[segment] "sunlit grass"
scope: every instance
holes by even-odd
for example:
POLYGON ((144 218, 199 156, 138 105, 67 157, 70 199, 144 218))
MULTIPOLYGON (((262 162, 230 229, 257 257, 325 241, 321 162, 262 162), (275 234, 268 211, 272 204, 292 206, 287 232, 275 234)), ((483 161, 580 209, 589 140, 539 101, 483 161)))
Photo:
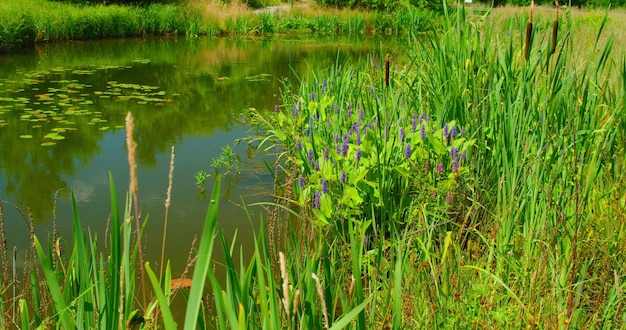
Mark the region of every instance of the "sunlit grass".
MULTIPOLYGON (((368 61, 316 71, 297 85, 286 83, 281 104, 272 112, 251 111, 249 118, 260 133, 247 141, 262 151, 275 153, 276 204, 286 215, 271 221, 287 222, 282 240, 270 242, 264 225, 256 235, 254 253, 236 264, 237 243, 228 241, 215 225, 220 180, 216 184, 203 230, 186 313, 185 328, 357 328, 574 328, 625 327, 625 284, 626 187, 624 175, 626 139, 626 54, 601 35, 610 31, 605 20, 590 37, 574 33, 575 21, 567 19, 554 54, 550 53, 550 24, 533 24, 533 39, 526 57, 524 29, 528 17, 520 16, 498 29, 492 20, 480 25, 457 12, 407 49, 408 62, 388 65, 384 54, 374 54, 368 61), (214 243, 226 250, 225 279, 218 279, 210 266, 214 243), (212 299, 202 299, 206 282, 211 287, 212 299), (304 221, 314 230, 301 230, 304 221), (581 50, 578 44, 593 45, 581 50)), ((86 306, 102 307, 108 325, 137 321, 135 248, 130 244, 132 204, 129 197, 123 218, 111 219, 119 230, 109 237, 120 250, 111 253, 107 267, 98 267, 105 258, 95 256, 95 240, 83 232, 76 211, 74 221, 74 246, 66 261, 59 257, 51 241, 48 251, 34 239, 48 286, 33 291, 50 301, 43 310, 26 308, 25 298, 2 300, 3 324, 28 323, 29 315, 40 315, 37 325, 55 322, 68 329, 83 321, 90 326, 93 313, 86 306), (120 268, 120 291, 107 292, 107 276, 115 276, 120 268), (6 301, 20 307, 20 318, 9 318, 6 301), (125 308, 108 311, 107 300, 125 308)), ((145 328, 155 324, 154 315, 161 315, 165 328, 176 328, 168 306, 172 291, 168 267, 161 279, 145 264, 153 293, 137 324, 145 328)), ((119 213, 116 202, 112 202, 112 215, 119 213)))

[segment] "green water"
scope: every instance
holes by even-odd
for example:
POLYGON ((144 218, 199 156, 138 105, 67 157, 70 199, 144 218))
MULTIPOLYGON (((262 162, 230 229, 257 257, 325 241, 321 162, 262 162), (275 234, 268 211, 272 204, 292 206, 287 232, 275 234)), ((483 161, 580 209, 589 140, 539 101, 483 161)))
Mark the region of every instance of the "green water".
MULTIPOLYGON (((154 264, 159 261, 171 146, 175 148, 175 165, 172 201, 167 232, 166 257, 172 260, 173 277, 183 271, 193 238, 200 233, 208 202, 196 186, 195 174, 202 169, 211 173, 211 161, 220 155, 221 148, 231 144, 241 160, 241 175, 230 178, 224 186, 219 220, 227 235, 232 236, 238 229, 238 242, 250 242, 253 228, 258 222, 260 208, 252 208, 252 219, 247 218, 239 204, 271 200, 272 178, 264 168, 260 157, 250 157, 245 144, 233 145, 234 141, 249 133, 242 119, 242 110, 249 108, 273 110, 285 78, 296 80, 311 68, 327 68, 337 63, 364 58, 370 53, 379 51, 384 42, 372 39, 361 40, 333 39, 315 40, 283 37, 272 40, 258 39, 134 39, 64 43, 45 46, 20 54, 0 57, 0 190, 9 249, 17 245, 19 258, 29 246, 27 218, 31 216, 36 224, 36 233, 44 238, 52 232, 54 222, 61 236, 69 238, 71 234, 71 191, 75 197, 83 224, 102 238, 106 233, 110 207, 108 175, 112 174, 118 189, 118 199, 123 202, 128 185, 128 162, 125 144, 124 117, 129 110, 134 115, 139 177, 139 202, 144 220, 148 217, 146 258, 154 264)), ((205 184, 209 196, 213 181, 210 177, 205 184)))

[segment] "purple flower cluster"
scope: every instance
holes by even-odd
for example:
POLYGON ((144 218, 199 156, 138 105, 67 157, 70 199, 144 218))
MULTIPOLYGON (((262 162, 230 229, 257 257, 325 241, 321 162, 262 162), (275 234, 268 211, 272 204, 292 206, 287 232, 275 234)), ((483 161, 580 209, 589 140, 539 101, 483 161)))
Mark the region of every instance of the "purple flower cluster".
POLYGON ((319 209, 321 208, 320 197, 320 193, 317 189, 314 194, 314 199, 313 204, 314 202, 314 207, 315 209, 319 209))
POLYGON ((345 135, 344 133, 343 140, 341 151, 342 156, 345 157, 347 156, 348 149, 349 137, 346 133, 345 135))

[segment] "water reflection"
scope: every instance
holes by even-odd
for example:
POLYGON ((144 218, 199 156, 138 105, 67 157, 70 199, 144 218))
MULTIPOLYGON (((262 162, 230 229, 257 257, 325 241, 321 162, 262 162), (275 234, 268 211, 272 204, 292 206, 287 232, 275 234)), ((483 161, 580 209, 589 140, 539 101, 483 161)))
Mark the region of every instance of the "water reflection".
MULTIPOLYGON (((138 147, 140 204, 144 215, 150 215, 146 232, 149 241, 159 246, 171 145, 176 147, 176 163, 168 244, 169 258, 175 258, 173 268, 179 270, 184 268, 186 255, 195 234, 200 232, 208 201, 198 197, 194 176, 200 170, 210 170, 211 159, 218 157, 221 148, 246 135, 247 128, 240 121, 241 111, 246 108, 273 109, 284 78, 294 79, 313 67, 328 67, 346 60, 364 56, 380 45, 378 40, 338 40, 186 39, 171 38, 78 42, 46 46, 18 55, 0 57, 0 199, 11 202, 22 210, 28 209, 42 235, 49 231, 53 213, 61 235, 69 235, 71 227, 70 190, 74 193, 83 223, 102 237, 106 230, 109 208, 109 172, 114 177, 120 202, 124 200, 128 173, 123 126, 125 114, 130 111, 134 114, 138 147)), ((254 224, 236 204, 241 204, 240 195, 247 203, 268 199, 272 179, 252 161, 228 190, 234 203, 226 201, 220 211, 221 224, 229 236, 238 228, 250 229, 254 224)), ((28 233, 20 215, 14 209, 5 207, 5 219, 10 245, 27 246, 28 233)), ((248 162, 245 146, 234 146, 241 159, 248 162)), ((240 241, 250 240, 251 233, 247 229, 239 234, 240 241)), ((147 259, 156 260, 157 247, 149 249, 147 259)))

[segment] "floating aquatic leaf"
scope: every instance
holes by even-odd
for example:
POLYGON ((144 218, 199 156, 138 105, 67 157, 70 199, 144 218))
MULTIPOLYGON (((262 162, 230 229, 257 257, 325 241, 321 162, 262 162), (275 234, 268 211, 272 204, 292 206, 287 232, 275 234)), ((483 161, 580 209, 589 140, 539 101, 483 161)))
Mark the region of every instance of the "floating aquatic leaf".
POLYGON ((47 147, 45 146, 51 146, 56 145, 56 142, 50 141, 46 142, 41 143, 41 146, 47 147))
POLYGON ((33 138, 33 136, 28 134, 24 134, 26 135, 20 135, 20 138, 25 139, 29 139, 33 138))
POLYGON ((104 127, 99 128, 99 130, 104 131, 108 130, 111 128, 107 126, 102 126, 104 127))

